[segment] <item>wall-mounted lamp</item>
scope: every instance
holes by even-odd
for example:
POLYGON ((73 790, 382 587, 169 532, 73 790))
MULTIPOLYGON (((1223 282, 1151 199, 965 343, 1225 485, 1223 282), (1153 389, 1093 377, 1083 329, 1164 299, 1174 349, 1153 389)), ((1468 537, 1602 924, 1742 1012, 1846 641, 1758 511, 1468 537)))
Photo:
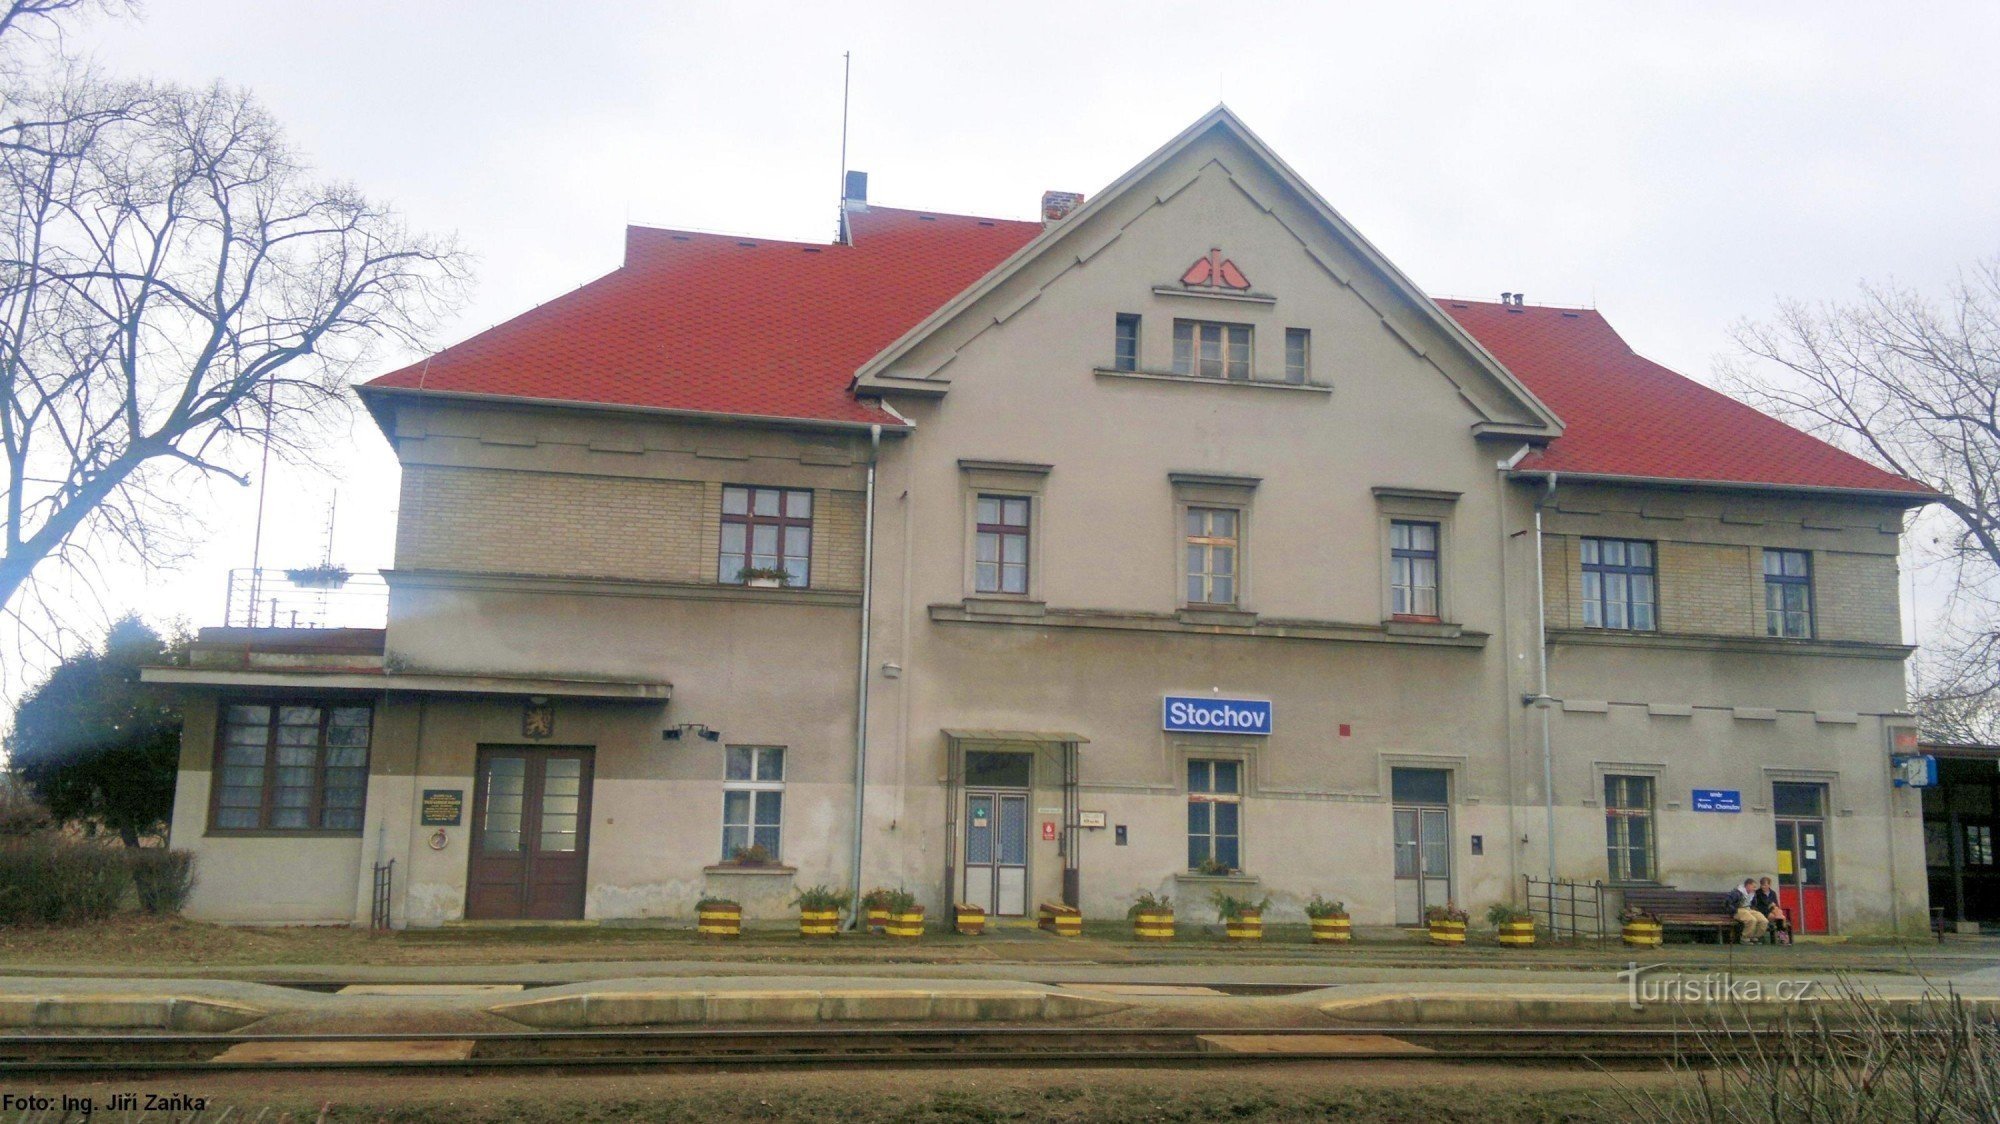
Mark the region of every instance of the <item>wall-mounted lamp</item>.
POLYGON ((720 740, 720 732, 699 723, 685 723, 674 727, 662 730, 663 741, 681 741, 686 733, 693 732, 703 740, 714 742, 720 740))

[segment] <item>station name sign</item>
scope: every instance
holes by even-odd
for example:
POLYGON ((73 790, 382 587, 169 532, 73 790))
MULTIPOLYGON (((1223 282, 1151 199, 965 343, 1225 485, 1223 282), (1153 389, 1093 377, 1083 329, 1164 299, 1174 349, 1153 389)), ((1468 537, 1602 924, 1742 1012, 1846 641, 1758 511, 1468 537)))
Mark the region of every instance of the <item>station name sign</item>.
POLYGON ((1741 813, 1742 809, 1740 790, 1719 790, 1693 789, 1692 794, 1692 810, 1703 812, 1741 813))
POLYGON ((1273 716, 1272 703, 1268 701, 1194 697, 1165 696, 1162 706, 1163 729, 1172 732, 1225 733, 1267 736, 1272 732, 1273 716))

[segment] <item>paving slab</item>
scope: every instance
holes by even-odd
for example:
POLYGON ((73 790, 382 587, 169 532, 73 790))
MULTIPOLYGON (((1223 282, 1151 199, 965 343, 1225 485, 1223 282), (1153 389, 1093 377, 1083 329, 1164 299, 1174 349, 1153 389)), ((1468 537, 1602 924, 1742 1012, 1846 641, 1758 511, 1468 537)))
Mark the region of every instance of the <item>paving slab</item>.
POLYGON ((451 1061, 468 1060, 472 1055, 475 1043, 470 1039, 395 1041, 245 1042, 232 1045, 217 1056, 216 1061, 258 1063, 451 1061))
POLYGON ((825 1021, 935 1021, 944 1022, 1019 1021, 1084 1017, 1127 1009, 1131 1003, 1102 995, 1070 992, 1046 986, 990 981, 921 981, 892 978, 875 979, 757 978, 629 979, 536 988, 517 999, 487 1006, 488 1012, 531 1026, 554 1029, 644 1025, 798 1023, 825 1021))

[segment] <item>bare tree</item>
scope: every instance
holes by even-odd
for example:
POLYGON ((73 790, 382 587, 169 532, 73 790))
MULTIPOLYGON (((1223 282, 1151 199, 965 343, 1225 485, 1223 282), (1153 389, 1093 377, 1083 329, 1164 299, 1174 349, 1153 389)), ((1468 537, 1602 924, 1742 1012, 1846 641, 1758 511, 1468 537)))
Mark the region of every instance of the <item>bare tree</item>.
MULTIPOLYGON (((0 139, 0 439, 6 474, 0 505, 0 607, 22 624, 31 584, 60 569, 88 588, 97 565, 117 555, 156 565, 185 555, 202 530, 187 497, 196 478, 247 482, 267 440, 280 457, 309 448, 331 415, 344 419, 349 375, 377 343, 410 343, 459 295, 464 261, 451 244, 410 234, 392 212, 348 186, 317 181, 289 148, 276 122, 246 93, 219 85, 203 90, 116 81, 65 59, 8 79, 0 139)), ((0 34, 24 20, 53 18, 72 5, 62 0, 17 0, 0 19, 0 34)))
MULTIPOLYGON (((1947 607, 1934 680, 1920 694, 1940 707, 1982 699, 2000 685, 2000 256, 1968 268, 1939 299, 1902 287, 1865 285, 1854 303, 1812 306, 1785 302, 1771 322, 1740 325, 1733 334, 1745 361, 1725 367, 1734 388, 1773 412, 1937 491, 1951 522, 1934 544, 1953 569, 1953 603, 1947 607)), ((1964 706, 1952 722, 1962 725, 1964 706)))

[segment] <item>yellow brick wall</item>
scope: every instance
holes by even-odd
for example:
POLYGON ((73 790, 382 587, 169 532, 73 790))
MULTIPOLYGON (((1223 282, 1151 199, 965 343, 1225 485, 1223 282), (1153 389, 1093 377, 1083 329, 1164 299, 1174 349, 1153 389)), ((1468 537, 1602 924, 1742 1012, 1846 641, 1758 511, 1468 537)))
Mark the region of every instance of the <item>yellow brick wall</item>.
POLYGON ((1659 624, 1661 631, 1713 635, 1759 635, 1763 634, 1761 552, 1749 547, 1661 540, 1656 543, 1657 593, 1659 601, 1659 624))
MULTIPOLYGON (((404 568, 702 583, 716 579, 722 484, 718 482, 663 480, 512 470, 411 465, 405 467, 398 524, 397 566, 404 568)), ((821 489, 814 491, 812 587, 852 591, 860 586, 862 493, 821 489)))
MULTIPOLYGON (((1761 547, 1655 539, 1660 632, 1732 636, 1766 636, 1761 547)), ((1896 559, 1888 555, 1822 550, 1812 552, 1816 639, 1897 643, 1901 641, 1896 559)), ((1550 628, 1583 628, 1581 567, 1574 534, 1544 535, 1544 594, 1550 628)))
POLYGON ((1897 560, 1892 556, 1852 553, 1816 552, 1812 555, 1817 636, 1826 639, 1898 643, 1903 636, 1900 616, 1897 560))

